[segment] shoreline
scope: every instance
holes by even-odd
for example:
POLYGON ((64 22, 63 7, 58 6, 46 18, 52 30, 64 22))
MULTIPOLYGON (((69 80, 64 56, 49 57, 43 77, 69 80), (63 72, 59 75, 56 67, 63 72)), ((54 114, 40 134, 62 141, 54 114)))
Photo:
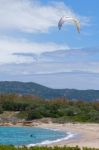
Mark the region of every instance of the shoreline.
POLYGON ((42 123, 42 124, 37 126, 37 127, 41 127, 46 128, 46 127, 50 129, 53 129, 65 132, 66 133, 68 132, 73 133, 79 135, 72 138, 65 140, 60 141, 56 143, 53 143, 49 146, 66 146, 64 145, 69 146, 77 146, 77 145, 82 148, 83 147, 99 148, 99 134, 98 136, 99 130, 99 124, 85 123, 70 123, 60 124, 52 123, 46 124, 42 123))
MULTIPOLYGON (((46 143, 42 144, 43 142, 40 144, 44 146, 46 145, 47 146, 71 146, 69 147, 77 146, 77 144, 80 148, 85 147, 95 148, 99 148, 99 124, 91 123, 67 123, 61 124, 49 122, 50 123, 44 123, 41 121, 34 121, 30 123, 30 126, 29 124, 27 125, 26 126, 20 123, 18 123, 15 125, 14 125, 10 123, 5 124, 4 126, 7 126, 5 125, 12 127, 38 127, 48 129, 59 131, 61 131, 65 133, 71 133, 75 136, 68 139, 66 138, 65 140, 65 138, 58 140, 52 141, 47 143, 47 140, 46 143)), ((33 146, 32 143, 31 146, 33 146)))
POLYGON ((42 143, 28 144, 27 147, 38 146, 53 146, 53 144, 57 145, 57 143, 62 141, 69 140, 75 138, 77 138, 77 134, 69 132, 65 132, 58 129, 47 128, 37 127, 39 128, 46 129, 54 131, 64 132, 66 135, 65 137, 60 138, 53 140, 47 140, 40 142, 42 143))

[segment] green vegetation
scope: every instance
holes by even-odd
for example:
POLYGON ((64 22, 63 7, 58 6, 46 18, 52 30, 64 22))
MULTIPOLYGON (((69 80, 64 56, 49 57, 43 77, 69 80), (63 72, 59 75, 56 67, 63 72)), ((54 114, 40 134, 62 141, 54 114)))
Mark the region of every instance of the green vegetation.
POLYGON ((17 112, 15 115, 16 118, 24 119, 26 120, 30 120, 44 118, 53 118, 53 121, 56 122, 60 123, 69 122, 92 122, 99 123, 99 102, 91 102, 75 101, 71 101, 63 98, 50 100, 45 100, 35 96, 25 96, 13 94, 9 94, 5 95, 1 94, 0 97, 0 113, 2 113, 6 111, 13 112, 17 112))
MULTIPOLYGON (((56 146, 52 147, 32 147, 28 148, 24 146, 25 147, 15 147, 11 145, 12 146, 8 145, 10 146, 6 145, 8 146, 4 145, 0 145, 0 150, 80 150, 82 149, 77 146, 75 147, 66 147, 68 146, 60 147, 56 146)), ((99 148, 91 148, 83 147, 82 150, 99 150, 99 148)))

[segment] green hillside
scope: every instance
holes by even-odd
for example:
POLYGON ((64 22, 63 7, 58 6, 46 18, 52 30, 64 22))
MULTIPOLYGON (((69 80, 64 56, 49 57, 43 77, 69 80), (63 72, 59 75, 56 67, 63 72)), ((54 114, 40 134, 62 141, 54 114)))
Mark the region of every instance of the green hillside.
POLYGON ((73 100, 77 99, 78 100, 92 101, 99 100, 99 90, 84 90, 68 89, 52 89, 35 83, 31 82, 26 83, 22 82, 12 81, 14 82, 10 81, 3 81, 5 82, 0 82, 0 94, 5 93, 3 94, 8 93, 6 94, 10 93, 12 94, 14 93, 22 95, 33 95, 41 97, 47 99, 51 99, 61 97, 63 97, 73 100))

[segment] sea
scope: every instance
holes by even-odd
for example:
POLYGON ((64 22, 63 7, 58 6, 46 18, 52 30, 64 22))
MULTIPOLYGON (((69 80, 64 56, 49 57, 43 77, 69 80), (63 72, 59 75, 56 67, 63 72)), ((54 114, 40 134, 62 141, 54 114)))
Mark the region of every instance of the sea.
POLYGON ((48 129, 32 127, 8 127, 0 126, 0 144, 11 145, 19 146, 23 146, 24 145, 29 147, 37 145, 44 145, 53 143, 58 142, 63 140, 67 140, 71 138, 73 138, 74 134, 73 134, 69 132, 65 133, 61 131, 53 129, 48 129))

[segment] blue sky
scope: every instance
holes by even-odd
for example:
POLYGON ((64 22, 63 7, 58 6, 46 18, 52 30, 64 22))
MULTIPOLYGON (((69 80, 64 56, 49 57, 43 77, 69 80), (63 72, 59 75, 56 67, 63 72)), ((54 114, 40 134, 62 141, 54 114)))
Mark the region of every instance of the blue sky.
POLYGON ((89 89, 99 89, 98 85, 99 81, 99 44, 98 40, 99 34, 99 19, 98 21, 99 13, 98 8, 99 4, 98 0, 93 1, 89 0, 85 1, 80 0, 76 2, 73 0, 11 0, 0 0, 0 53, 0 80, 2 81, 8 80, 12 81, 14 80, 18 81, 31 82, 29 81, 35 82, 54 88, 66 88, 89 89), (73 16, 79 19, 81 26, 81 31, 79 35, 76 30, 75 26, 71 24, 65 23, 59 32, 57 25, 60 17, 64 15, 72 17, 73 16))

